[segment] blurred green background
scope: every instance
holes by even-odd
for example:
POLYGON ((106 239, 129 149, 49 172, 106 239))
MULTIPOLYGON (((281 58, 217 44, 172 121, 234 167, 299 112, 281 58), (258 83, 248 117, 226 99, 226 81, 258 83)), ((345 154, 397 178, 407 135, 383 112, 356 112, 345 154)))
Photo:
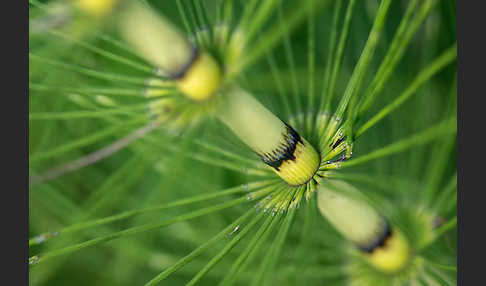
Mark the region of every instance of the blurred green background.
MULTIPOLYGON (((197 140, 206 140, 257 161, 257 157, 240 142, 220 123, 208 117, 198 128, 174 137, 158 129, 102 161, 42 184, 30 188, 29 223, 30 237, 49 231, 54 231, 80 221, 97 218, 237 186, 255 180, 243 171, 232 170, 196 159, 190 154, 201 154, 216 162, 220 156, 198 145, 197 140)), ((30 285, 141 285, 208 240, 255 204, 250 202, 204 216, 85 249, 41 263, 30 268, 30 285)), ((361 190, 385 204, 384 208, 409 208, 420 205, 422 193, 438 161, 444 168, 438 179, 440 188, 444 188, 456 170, 455 136, 447 136, 431 143, 339 172, 361 190), (379 178, 401 178, 392 184, 379 178), (370 180, 352 180, 357 175, 370 180)), ((30 170, 32 175, 93 152, 123 137, 144 124, 149 115, 143 110, 94 118, 60 120, 29 120, 30 170), (108 129, 116 129, 112 133, 90 144, 80 144, 52 154, 47 153, 80 138, 87 138, 108 129)), ((309 244, 303 257, 298 257, 297 250, 302 243, 302 233, 305 210, 302 205, 289 232, 269 285, 347 285, 343 267, 345 261, 339 236, 322 217, 315 217, 309 244)), ((423 130, 447 117, 457 69, 455 63, 448 66, 429 81, 408 101, 355 142, 354 158, 423 130)), ((397 97, 423 68, 456 41, 456 1, 439 1, 413 38, 397 68, 362 123, 397 97)), ((29 80, 31 84, 68 87, 73 90, 30 88, 30 113, 88 110, 103 110, 109 108, 96 91, 81 97, 79 90, 106 88, 143 90, 143 86, 94 78, 40 61, 30 59, 29 80)), ((149 75, 111 60, 79 45, 74 45, 47 33, 30 34, 30 52, 41 57, 113 73, 145 78, 149 75)), ((159 221, 239 197, 232 196, 151 213, 57 238, 40 245, 30 247, 30 254, 34 255, 149 222, 159 221)), ((373 22, 379 1, 368 0, 356 2, 333 107, 337 104, 364 46, 373 22)), ((278 90, 265 58, 248 68, 238 81, 274 113, 283 117, 278 90)), ((329 1, 316 15, 316 89, 319 97, 331 28, 334 1, 329 1)), ((388 48, 409 1, 393 1, 382 36, 363 85, 369 84, 388 48)), ((300 92, 306 97, 307 83, 307 26, 305 20, 291 33, 290 40, 300 92)), ((229 241, 228 237, 161 283, 161 285, 181 285, 186 283, 229 241)), ((214 285, 222 279, 250 239, 251 233, 201 280, 200 285, 214 285)), ((437 249, 431 255, 455 264, 455 230, 434 243, 437 249)), ((97 35, 91 35, 81 41, 142 64, 141 59, 97 35)), ((291 68, 286 60, 284 45, 281 41, 270 53, 276 58, 286 91, 291 89, 291 68)), ((153 1, 145 1, 157 11, 170 19, 183 30, 182 21, 174 1, 153 1)), ((146 102, 142 97, 108 96, 115 107, 146 102)), ((258 267, 260 259, 256 259, 240 277, 238 285, 247 285, 258 267)), ((238 20, 246 1, 234 1, 234 21, 238 20)), ((206 1, 210 19, 214 19, 218 1, 206 1)), ((30 21, 44 16, 43 12, 30 4, 30 21)), ((108 25, 101 35, 118 36, 114 29, 108 25)), ((455 208, 441 215, 450 218, 456 216, 455 208)), ((291 1, 283 1, 283 9, 289 6, 291 1)), ((277 22, 275 14, 267 25, 277 22)), ((50 4, 55 1, 41 1, 50 4)))

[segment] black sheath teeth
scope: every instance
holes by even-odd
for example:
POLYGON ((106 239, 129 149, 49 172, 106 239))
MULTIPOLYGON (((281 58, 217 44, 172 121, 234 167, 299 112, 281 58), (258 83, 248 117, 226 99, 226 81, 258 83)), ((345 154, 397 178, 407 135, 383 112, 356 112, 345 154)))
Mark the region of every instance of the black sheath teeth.
POLYGON ((177 80, 184 78, 187 72, 198 58, 199 58, 200 54, 199 50, 197 47, 193 46, 192 48, 191 55, 187 63, 182 66, 179 71, 173 72, 174 73, 169 73, 169 77, 172 79, 177 80))
POLYGON ((342 162, 350 158, 345 154, 342 155, 342 156, 334 160, 327 161, 326 163, 329 164, 335 163, 342 162))
POLYGON ((357 247, 362 251, 368 253, 372 253, 373 251, 379 247, 381 247, 385 246, 385 244, 388 238, 392 236, 392 231, 390 225, 386 222, 385 221, 385 225, 380 235, 375 238, 372 242, 367 245, 362 245, 357 247))
POLYGON ((339 138, 333 145, 331 144, 330 146, 332 145, 332 149, 335 149, 338 145, 339 147, 339 144, 345 140, 346 140, 347 136, 346 135, 344 136, 339 138))
POLYGON ((264 154, 257 153, 264 163, 272 167, 278 171, 283 162, 287 160, 295 160, 294 152, 298 143, 304 144, 304 143, 299 134, 290 126, 284 122, 286 127, 286 131, 283 135, 284 140, 279 144, 277 148, 270 153, 262 153, 264 154))

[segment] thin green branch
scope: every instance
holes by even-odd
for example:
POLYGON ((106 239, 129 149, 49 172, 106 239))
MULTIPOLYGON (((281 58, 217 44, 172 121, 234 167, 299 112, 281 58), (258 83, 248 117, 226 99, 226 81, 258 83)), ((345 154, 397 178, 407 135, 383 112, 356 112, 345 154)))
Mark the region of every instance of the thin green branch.
POLYGON ((447 204, 452 201, 454 201, 455 196, 457 200, 457 172, 454 173, 454 174, 448 182, 447 184, 430 204, 432 204, 432 208, 438 212, 443 214, 447 204))
POLYGON ((289 101, 286 90, 283 83, 281 78, 281 74, 277 66, 277 64, 272 54, 267 54, 266 58, 269 65, 271 69, 271 73, 278 90, 279 98, 282 103, 283 107, 284 105, 285 117, 288 121, 293 113, 289 103, 289 101))
POLYGON ((286 19, 285 21, 283 17, 281 5, 279 2, 278 13, 278 21, 283 32, 284 31, 283 35, 283 39, 284 49, 286 60, 289 67, 291 78, 291 84, 293 96, 297 112, 296 114, 297 128, 301 129, 302 125, 300 121, 303 110, 302 104, 300 99, 299 88, 297 78, 295 71, 295 64, 292 46, 290 40, 286 19))
POLYGON ((457 216, 456 216, 437 229, 433 237, 426 243, 421 247, 421 251, 423 252, 427 247, 431 245, 438 239, 443 235, 449 231, 453 229, 457 226, 457 216))
POLYGON ((260 1, 260 5, 253 15, 251 21, 247 21, 245 18, 246 23, 249 23, 245 31, 247 40, 250 41, 258 31, 260 31, 262 27, 266 21, 273 13, 274 9, 279 5, 282 0, 269 0, 265 1, 260 1))
POLYGON ((423 131, 411 136, 407 138, 386 146, 355 159, 348 161, 343 162, 340 167, 349 167, 354 166, 368 162, 372 160, 380 158, 404 151, 412 147, 421 145, 440 137, 455 133, 456 131, 456 118, 450 118, 442 122, 423 131))
POLYGON ((61 112, 35 112, 29 114, 29 120, 66 120, 79 119, 94 118, 105 117, 109 115, 117 114, 132 115, 136 115, 140 113, 135 112, 141 110, 148 108, 147 107, 146 103, 136 105, 120 107, 116 108, 99 110, 95 111, 82 110, 61 112))
MULTIPOLYGON (((353 96, 356 96, 364 78, 364 76, 375 51, 380 35, 385 23, 391 2, 391 0, 383 0, 380 4, 379 8, 367 41, 350 79, 335 113, 334 116, 341 119, 349 103, 353 96)), ((354 105, 349 105, 350 113, 351 115, 354 105)))
MULTIPOLYGON (((286 19, 287 27, 287 31, 282 30, 279 23, 274 24, 263 34, 258 38, 261 39, 257 41, 251 50, 243 60, 239 62, 231 74, 228 74, 228 78, 232 78, 241 72, 247 67, 262 56, 266 54, 267 50, 273 48, 286 33, 291 31, 310 13, 314 13, 325 4, 329 1, 313 1, 311 5, 304 5, 300 2, 296 3, 285 11, 283 18, 286 19)), ((270 1, 265 1, 264 3, 272 2, 270 1)))
POLYGON ((237 226, 244 221, 251 215, 255 213, 255 209, 251 209, 236 220, 208 241, 204 243, 190 253, 168 268, 155 277, 147 283, 146 282, 145 286, 150 286, 157 285, 161 281, 165 279, 169 276, 194 259, 207 249, 217 242, 222 239, 231 231, 237 226))
POLYGON ((97 142, 105 138, 116 134, 124 130, 133 128, 133 125, 137 125, 148 120, 145 118, 137 118, 122 123, 91 134, 87 136, 78 139, 71 142, 50 150, 46 151, 38 152, 30 156, 30 163, 36 163, 59 155, 65 153, 78 149, 97 142))
POLYGON ((437 1, 423 1, 416 17, 412 20, 413 13, 418 2, 415 0, 410 3, 393 39, 389 49, 378 70, 375 76, 366 91, 362 99, 356 120, 359 120, 369 108, 383 88, 386 82, 393 72, 396 66, 402 57, 412 37, 418 29, 437 1))
POLYGON ((338 44, 336 54, 334 61, 332 65, 332 71, 330 77, 328 90, 323 89, 323 93, 328 93, 324 95, 326 96, 326 100, 321 102, 326 105, 321 106, 321 110, 330 111, 331 107, 332 100, 334 96, 337 79, 343 60, 344 50, 348 37, 350 26, 351 21, 354 10, 355 0, 350 0, 346 9, 344 22, 340 38, 338 44))
MULTIPOLYGON (((447 164, 451 157, 453 149, 457 140, 457 136, 451 136, 451 137, 437 142, 434 147, 429 162, 427 169, 425 196, 425 201, 428 203, 435 200, 436 195, 440 188, 440 184, 442 180, 447 164)), ((452 85, 449 96, 449 101, 446 107, 445 116, 450 116, 457 113, 457 78, 455 77, 455 79, 452 85)))
POLYGON ((68 41, 76 44, 102 56, 106 58, 114 61, 131 67, 144 72, 152 74, 154 69, 144 64, 143 64, 130 60, 118 55, 100 48, 96 47, 81 40, 78 40, 58 31, 50 30, 49 32, 54 35, 58 37, 68 41))
MULTIPOLYGON (((307 58, 308 66, 308 78, 309 76, 308 85, 307 106, 306 110, 309 112, 304 120, 306 123, 304 124, 305 128, 304 130, 308 130, 310 133, 314 126, 314 117, 316 113, 316 110, 314 110, 315 92, 315 53, 316 48, 315 33, 315 16, 312 12, 309 16, 308 27, 308 41, 307 45, 308 49, 308 60, 307 58), (309 126, 310 123, 313 126, 309 126)), ((308 3, 311 3, 317 0, 312 0, 308 3)))
POLYGON ((419 88, 421 86, 429 80, 430 78, 456 59, 457 55, 457 44, 455 44, 449 48, 442 54, 425 68, 415 79, 403 93, 391 103, 385 107, 368 121, 359 128, 355 135, 355 140, 359 137, 366 131, 402 104, 414 94, 419 88))
POLYGON ((146 84, 146 79, 136 77, 117 74, 99 71, 88 68, 83 67, 46 58, 33 54, 29 52, 29 59, 30 59, 42 62, 47 63, 53 66, 63 68, 67 70, 71 70, 96 78, 110 80, 118 82, 123 82, 131 84, 135 84, 144 85, 146 84))
MULTIPOLYGON (((211 268, 228 254, 230 250, 234 248, 239 241, 252 229, 259 220, 263 217, 264 213, 260 212, 251 220, 249 224, 243 227, 243 228, 231 241, 196 274, 193 279, 192 279, 185 285, 190 286, 195 285, 211 268)), ((240 229, 242 227, 236 226, 240 229)))
POLYGON ((187 33, 189 35, 193 34, 193 31, 190 23, 189 22, 186 12, 186 9, 183 3, 183 0, 176 0, 177 7, 183 23, 187 33))
POLYGON ((251 285, 255 286, 258 285, 263 285, 264 280, 267 273, 271 271, 279 255, 283 245, 285 238, 287 237, 288 231, 292 222, 296 212, 296 208, 293 208, 288 212, 283 221, 282 226, 279 230, 274 243, 271 248, 267 253, 264 260, 260 266, 258 274, 255 277, 251 285))
POLYGON ((280 215, 275 216, 268 215, 267 218, 258 230, 256 234, 252 238, 248 245, 234 262, 231 268, 228 272, 224 278, 220 283, 219 286, 226 286, 230 285, 235 281, 238 276, 236 275, 244 270, 243 264, 247 259, 252 251, 257 253, 257 242, 259 246, 260 246, 266 237, 264 234, 268 234, 272 228, 279 219, 280 215))
MULTIPOLYGON (((29 89, 33 90, 42 91, 56 91, 76 93, 87 94, 100 94, 114 96, 128 96, 141 97, 148 92, 144 89, 130 89, 122 88, 100 87, 80 87, 78 88, 74 87, 51 85, 33 83, 29 83, 29 89)), ((168 89, 163 91, 168 95, 178 93, 174 90, 168 89)))
MULTIPOLYGON (((241 198, 202 209, 160 222, 154 223, 150 223, 130 228, 111 234, 99 237, 77 244, 55 250, 36 256, 36 264, 37 264, 61 255, 66 255, 85 248, 97 245, 116 239, 129 236, 140 233, 155 230, 178 222, 185 221, 195 218, 227 208, 243 203, 248 201, 246 196, 241 198)), ((247 215, 251 214, 249 211, 247 215)))

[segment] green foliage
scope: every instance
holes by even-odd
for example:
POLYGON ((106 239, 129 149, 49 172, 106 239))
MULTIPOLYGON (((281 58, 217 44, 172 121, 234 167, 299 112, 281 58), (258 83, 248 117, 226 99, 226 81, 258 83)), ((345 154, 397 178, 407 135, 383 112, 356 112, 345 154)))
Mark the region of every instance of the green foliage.
POLYGON ((171 21, 200 47, 205 47, 226 67, 225 84, 238 84, 281 119, 290 124, 325 156, 335 155, 327 146, 335 141, 340 130, 345 136, 353 157, 327 165, 324 180, 341 179, 358 188, 365 199, 405 233, 413 248, 413 257, 406 269, 394 274, 384 274, 369 265, 351 243, 346 241, 318 212, 311 183, 297 188, 288 186, 214 116, 211 106, 201 111, 195 125, 170 129, 165 122, 156 122, 148 106, 158 100, 174 98, 181 113, 195 107, 182 96, 173 83, 122 40, 116 27, 116 12, 100 21, 74 16, 57 27, 44 30, 32 29, 59 16, 52 15, 54 4, 70 6, 72 1, 30 1, 29 97, 30 189, 30 285, 232 285, 455 285, 457 270, 456 151, 456 32, 455 1, 356 1, 352 0, 258 1, 208 0, 140 1, 171 21), (231 37, 242 31, 245 37, 243 55, 230 64, 226 60, 229 45, 215 44, 217 38, 231 44, 231 37), (293 209, 292 202, 296 197, 299 204, 293 209), (225 24, 230 30, 217 30, 225 24))

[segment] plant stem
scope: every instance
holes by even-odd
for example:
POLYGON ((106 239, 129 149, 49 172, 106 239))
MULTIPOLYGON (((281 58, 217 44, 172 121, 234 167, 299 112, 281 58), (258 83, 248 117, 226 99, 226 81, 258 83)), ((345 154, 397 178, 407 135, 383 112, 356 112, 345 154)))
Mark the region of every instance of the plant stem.
POLYGON ((447 135, 456 132, 456 118, 451 118, 442 122, 423 131, 413 135, 407 138, 394 143, 376 150, 356 159, 342 163, 341 168, 346 167, 355 166, 372 160, 390 155, 396 153, 401 152, 411 147, 421 145, 426 143, 441 136, 447 135))
POLYGON ((181 91, 192 100, 199 101, 204 101, 210 98, 219 87, 222 79, 222 74, 220 66, 208 53, 197 48, 189 43, 169 21, 137 2, 134 2, 126 6, 120 15, 119 24, 122 34, 130 44, 134 46, 139 53, 155 66, 161 69, 169 77, 175 80, 176 84, 181 91))
POLYGON ((437 73, 457 58, 457 44, 455 44, 448 49, 424 69, 415 79, 404 92, 391 103, 385 107, 368 121, 359 128, 355 135, 355 140, 359 137, 366 131, 402 104, 414 94, 418 89, 421 86, 428 81, 431 77, 437 73))
POLYGON ((314 148, 291 127, 280 120, 255 99, 244 91, 238 88, 233 88, 227 92, 222 100, 217 116, 224 123, 268 165, 272 167, 277 174, 290 185, 299 185, 305 183, 310 180, 316 171, 320 163, 319 155, 314 148))
POLYGON ((239 224, 248 218, 252 214, 256 211, 253 209, 251 209, 247 212, 208 241, 201 245, 186 256, 170 267, 165 270, 147 283, 146 282, 145 286, 152 286, 157 284, 182 267, 191 261, 215 243, 220 240, 231 231, 239 224))

